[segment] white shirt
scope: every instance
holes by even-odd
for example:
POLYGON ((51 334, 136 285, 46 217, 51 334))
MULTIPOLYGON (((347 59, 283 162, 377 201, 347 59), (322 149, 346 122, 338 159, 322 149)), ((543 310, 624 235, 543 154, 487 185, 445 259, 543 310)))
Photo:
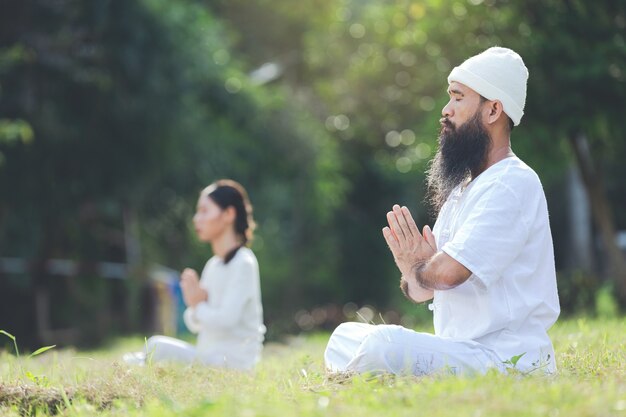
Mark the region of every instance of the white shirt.
POLYGON ((208 301, 199 303, 195 308, 187 308, 184 314, 184 321, 190 331, 198 334, 197 348, 199 357, 205 357, 208 361, 215 362, 215 358, 229 367, 249 369, 260 360, 265 331, 264 325, 258 264, 254 253, 246 247, 241 247, 227 265, 221 258, 214 256, 207 263, 201 275, 200 286, 208 292, 208 301))
POLYGON ((556 371, 553 346, 546 332, 556 320, 560 311, 556 282, 553 248, 545 196, 539 178, 533 170, 516 157, 509 157, 491 166, 467 185, 465 189, 460 186, 453 191, 441 210, 433 230, 439 248, 470 270, 472 274, 466 282, 450 290, 435 291, 433 303, 435 335, 444 337, 474 341, 494 351, 503 362, 524 353, 517 363, 517 369, 526 370, 540 368, 548 372, 556 371))

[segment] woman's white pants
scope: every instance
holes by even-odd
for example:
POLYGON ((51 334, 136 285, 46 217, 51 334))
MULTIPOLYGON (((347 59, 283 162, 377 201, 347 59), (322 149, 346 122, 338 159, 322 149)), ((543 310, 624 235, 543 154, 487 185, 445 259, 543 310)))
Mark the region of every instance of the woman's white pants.
POLYGON ((196 347, 184 341, 170 337, 157 335, 149 338, 146 343, 146 356, 148 360, 155 362, 177 362, 189 364, 199 359, 198 356, 196 347))
POLYGON ((162 362, 174 362, 188 364, 195 363, 199 363, 210 366, 244 370, 252 369, 260 357, 259 347, 248 348, 223 346, 218 349, 202 350, 191 344, 181 340, 167 336, 157 335, 149 338, 146 343, 145 351, 134 354, 125 355, 124 360, 129 363, 162 362))
POLYGON ((364 323, 342 323, 331 335, 325 353, 326 367, 333 372, 386 372, 396 374, 410 374, 419 376, 441 371, 454 374, 467 373, 485 373, 489 368, 504 369, 502 362, 494 352, 473 341, 463 341, 439 337, 431 334, 421 333, 395 325, 372 325, 364 323))

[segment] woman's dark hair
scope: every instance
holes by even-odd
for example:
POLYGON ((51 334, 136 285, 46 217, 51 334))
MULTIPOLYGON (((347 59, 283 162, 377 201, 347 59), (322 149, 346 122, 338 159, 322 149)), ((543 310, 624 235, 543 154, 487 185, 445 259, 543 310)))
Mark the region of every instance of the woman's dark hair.
MULTIPOLYGON (((253 209, 248 197, 247 193, 243 186, 235 181, 228 179, 222 179, 215 182, 205 189, 207 196, 223 210, 229 207, 234 207, 236 213, 234 227, 236 233, 242 240, 242 246, 247 246, 251 243, 256 225, 253 219, 253 209)), ((225 256, 224 262, 227 263, 233 258, 241 246, 238 246, 225 256)))

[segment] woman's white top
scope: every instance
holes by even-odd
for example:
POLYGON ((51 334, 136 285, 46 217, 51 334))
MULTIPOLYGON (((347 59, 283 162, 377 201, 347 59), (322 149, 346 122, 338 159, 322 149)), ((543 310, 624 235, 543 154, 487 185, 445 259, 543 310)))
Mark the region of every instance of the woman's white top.
POLYGON ((195 308, 188 307, 184 314, 184 321, 190 332, 198 334, 197 347, 199 361, 239 369, 251 369, 260 359, 266 329, 263 323, 263 314, 258 263, 254 254, 248 247, 241 247, 227 265, 220 257, 214 256, 207 263, 201 274, 200 285, 208 294, 208 301, 197 304, 195 308))

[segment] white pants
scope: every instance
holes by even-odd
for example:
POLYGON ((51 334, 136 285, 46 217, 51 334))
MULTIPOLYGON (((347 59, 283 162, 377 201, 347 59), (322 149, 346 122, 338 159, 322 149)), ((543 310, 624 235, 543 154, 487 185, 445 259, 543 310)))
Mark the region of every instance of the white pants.
POLYGON ((418 376, 425 375, 440 371, 456 374, 465 373, 484 373, 490 368, 504 370, 503 364, 494 352, 472 341, 462 341, 443 338, 431 334, 421 333, 395 325, 373 325, 362 323, 342 323, 331 335, 325 353, 326 367, 333 372, 387 372, 395 374, 410 374, 418 376))
POLYGON ((148 360, 155 362, 178 362, 188 364, 192 363, 198 359, 197 351, 196 347, 184 341, 170 337, 157 335, 158 336, 153 336, 148 339, 145 347, 146 351, 145 353, 148 360))
POLYGON ((258 360, 258 355, 250 354, 234 349, 225 352, 224 349, 208 351, 200 350, 195 346, 184 341, 166 336, 157 335, 150 337, 147 341, 145 355, 146 360, 154 362, 176 362, 190 364, 195 362, 211 366, 245 370, 252 369, 258 360))

